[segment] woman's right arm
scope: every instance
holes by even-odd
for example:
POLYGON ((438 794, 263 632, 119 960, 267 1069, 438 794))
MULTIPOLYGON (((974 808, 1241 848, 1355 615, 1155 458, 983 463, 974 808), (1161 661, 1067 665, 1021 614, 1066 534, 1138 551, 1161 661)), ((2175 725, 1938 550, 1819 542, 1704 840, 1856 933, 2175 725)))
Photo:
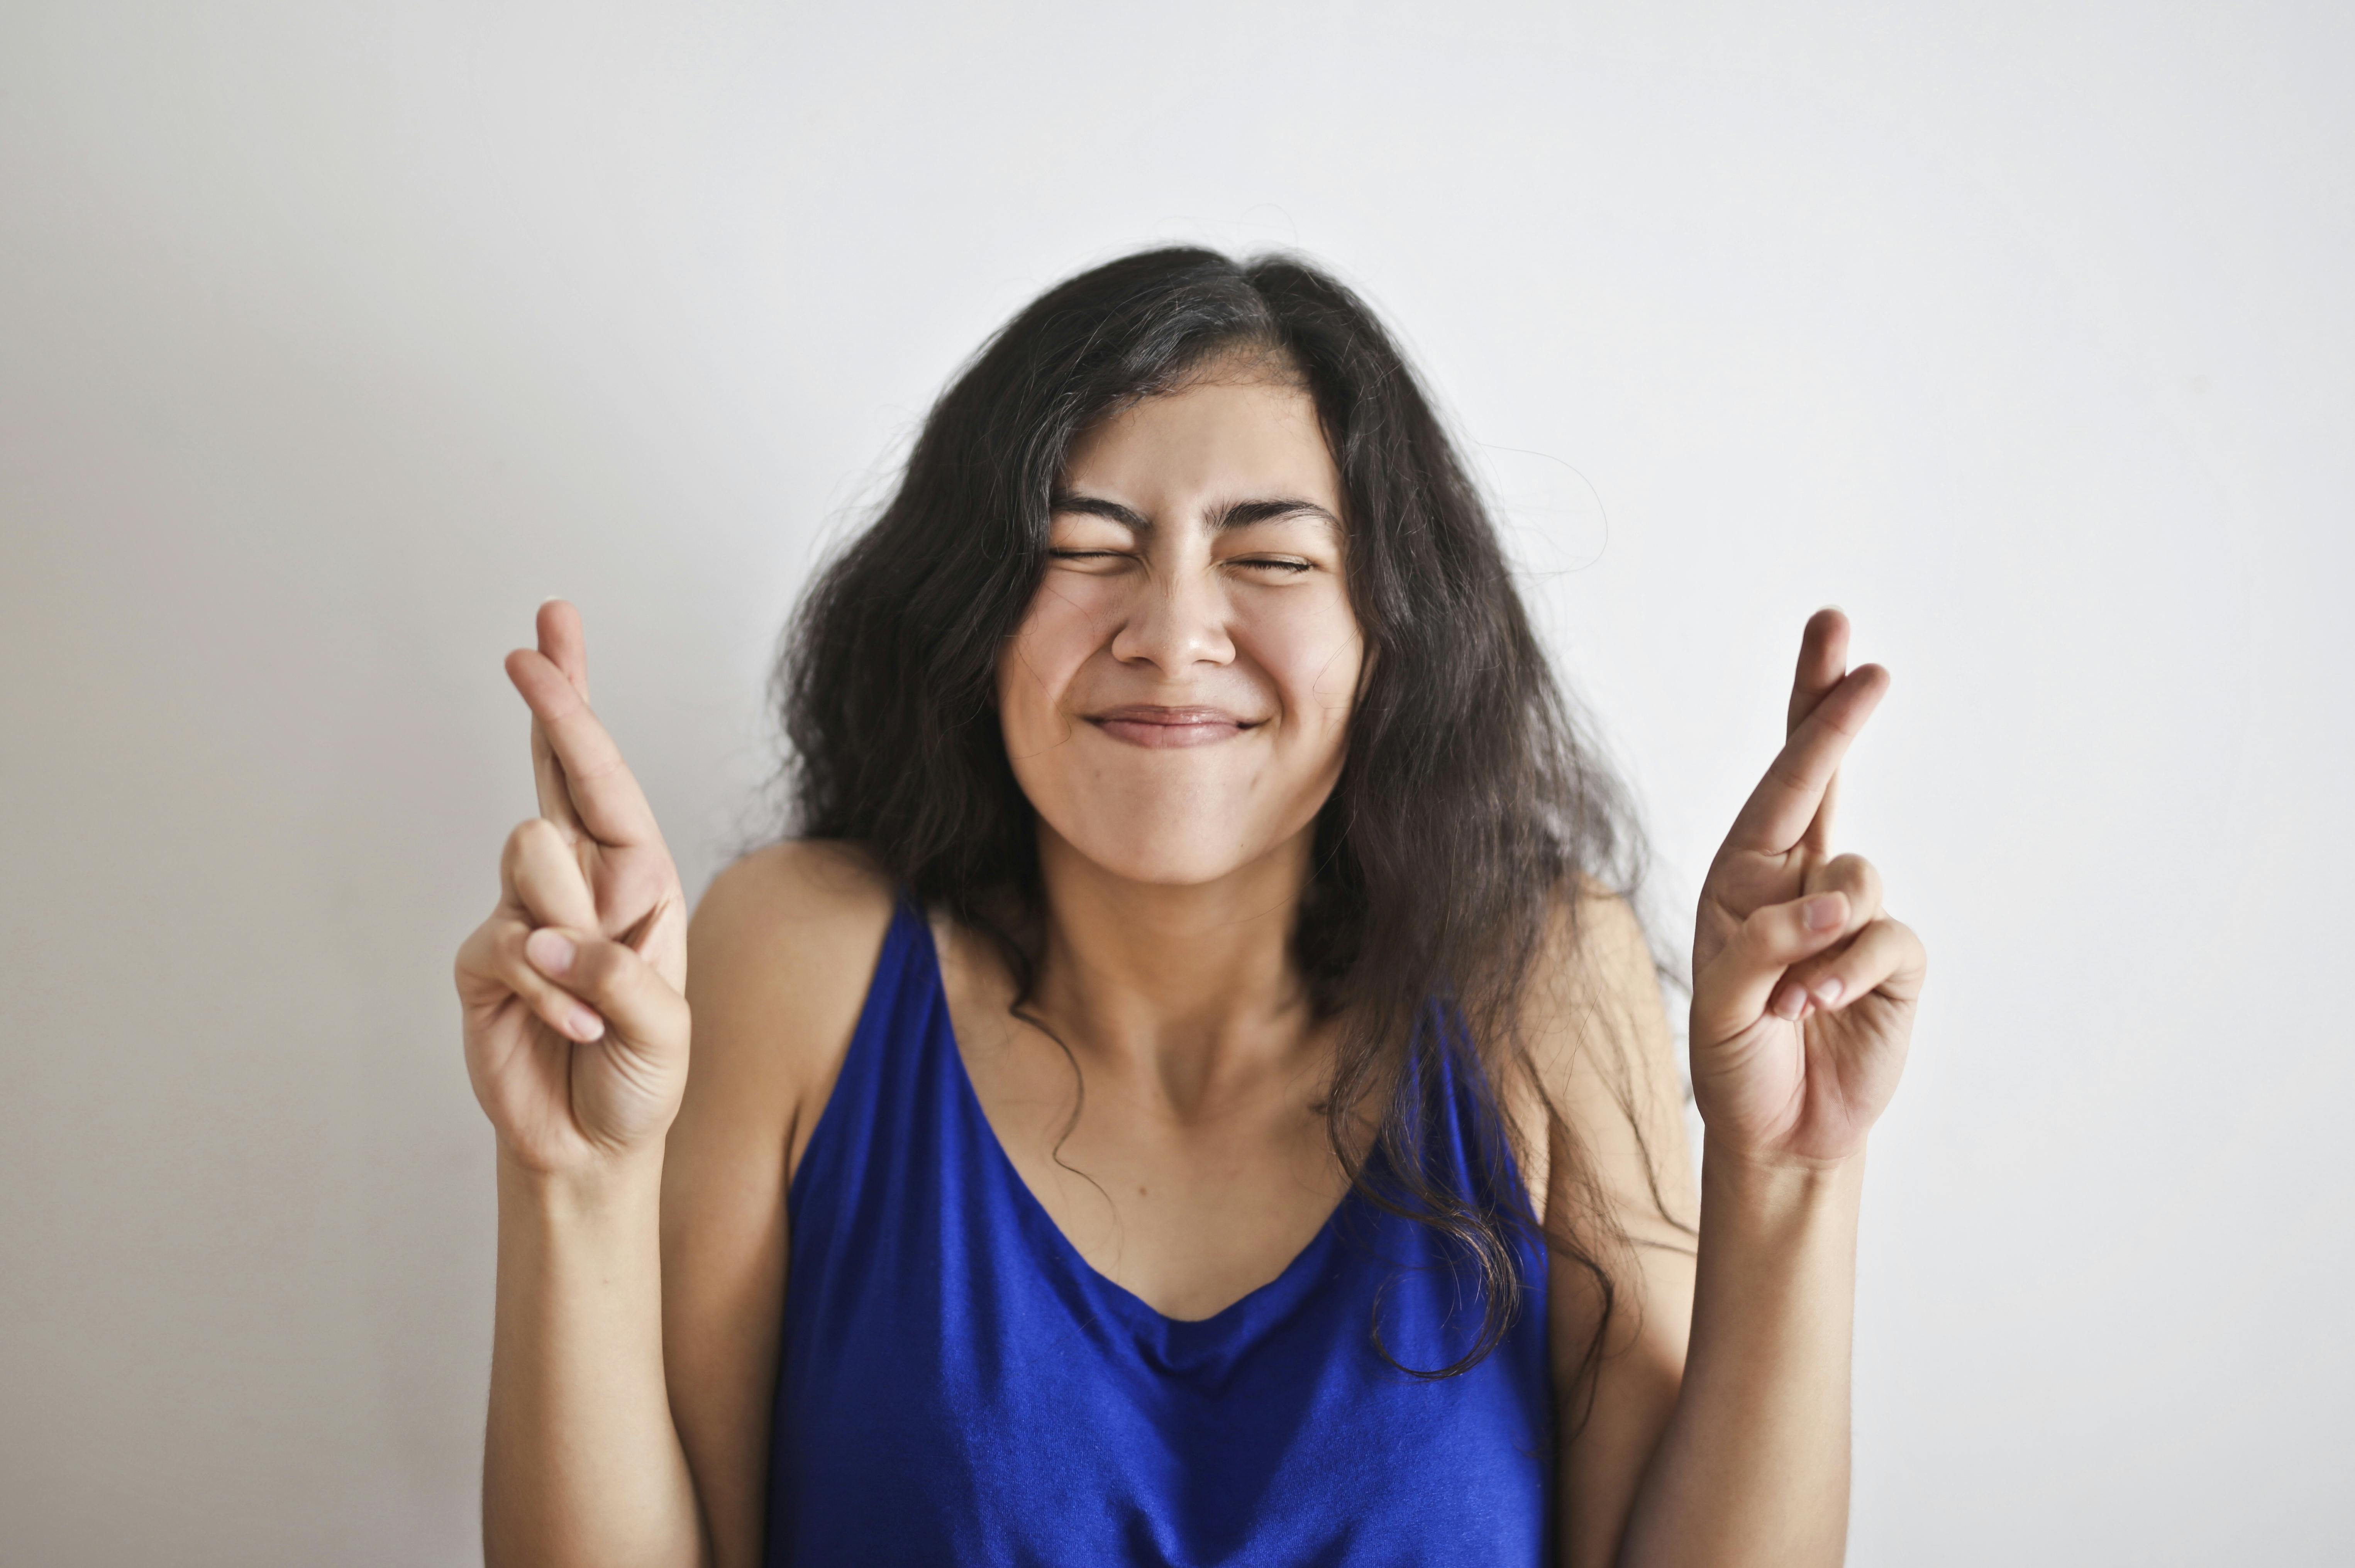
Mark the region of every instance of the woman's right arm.
POLYGON ((685 1456, 668 1412, 662 1353, 658 1222, 664 1144, 687 1080, 688 1029, 685 902, 672 861, 644 796, 587 701, 585 652, 579 618, 570 605, 552 601, 538 613, 538 648, 510 654, 506 671, 532 711, 532 749, 540 814, 511 833, 501 860, 499 904, 462 946, 455 967, 470 1080, 497 1137, 498 1253, 491 1381, 484 1467, 484 1552, 490 1568, 548 1564, 698 1568, 709 1560, 685 1456))
POLYGON ((658 1221, 664 1143, 687 1080, 686 914, 676 870, 645 798, 586 700, 585 650, 577 612, 553 601, 538 613, 538 648, 510 654, 506 670, 532 712, 532 752, 541 814, 513 831, 501 859, 499 904, 462 946, 455 967, 470 1080, 497 1137, 498 1251, 493 1355, 484 1471, 484 1551, 487 1564, 635 1564, 693 1568, 709 1561, 686 1458, 668 1413, 662 1353, 658 1221))
POLYGON ((805 1130, 801 1106, 823 1104, 855 1021, 890 907, 883 882, 847 850, 785 845, 749 858, 718 879, 693 923, 696 1073, 688 1079, 688 931, 677 874, 643 796, 588 703, 579 616, 554 602, 540 611, 538 651, 511 655, 507 670, 530 707, 541 816, 517 828, 502 859, 500 905, 460 950, 457 969, 470 1078, 497 1136, 498 1260, 493 1362, 483 1479, 485 1563, 751 1568, 761 1548, 767 1400, 773 1384, 784 1251, 783 1181, 805 1130))
POLYGON ((587 1177, 531 1172, 503 1154, 499 1162, 496 1307, 483 1482, 484 1559, 487 1568, 548 1564, 699 1568, 714 1561, 702 1536, 693 1485, 667 1404, 663 1359, 658 1235, 660 1155, 587 1177))

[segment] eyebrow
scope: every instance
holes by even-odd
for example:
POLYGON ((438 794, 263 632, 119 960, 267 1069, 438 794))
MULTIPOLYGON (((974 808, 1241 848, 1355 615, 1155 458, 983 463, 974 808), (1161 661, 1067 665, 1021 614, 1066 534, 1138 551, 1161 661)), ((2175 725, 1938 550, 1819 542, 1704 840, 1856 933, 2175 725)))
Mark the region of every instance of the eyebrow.
MULTIPOLYGON (((1323 521, 1338 532, 1341 521, 1325 507, 1305 498, 1278 496, 1230 501, 1213 507, 1209 519, 1213 529, 1221 531, 1294 516, 1308 516, 1323 521)), ((1153 521, 1135 509, 1110 499, 1075 492, 1057 491, 1050 496, 1050 514, 1077 513, 1103 517, 1144 536, 1156 531, 1153 521)))

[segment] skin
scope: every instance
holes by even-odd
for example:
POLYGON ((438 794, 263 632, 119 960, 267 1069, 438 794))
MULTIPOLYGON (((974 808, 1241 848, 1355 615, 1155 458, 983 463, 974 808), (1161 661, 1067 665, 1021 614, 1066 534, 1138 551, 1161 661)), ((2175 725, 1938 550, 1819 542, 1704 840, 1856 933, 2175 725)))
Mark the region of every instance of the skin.
MULTIPOLYGON (((1332 1040, 1311 1019, 1284 943, 1307 873, 1308 827, 1337 777, 1365 648, 1348 609, 1339 482, 1305 395, 1269 365, 1231 364, 1091 431, 1068 461, 1045 581, 1000 664, 996 700, 1017 777, 1038 810, 1050 930, 1029 1019, 1009 1018, 1010 983, 980 943, 937 926, 958 1043, 987 1117, 1026 1182, 1088 1263, 1171 1317, 1205 1317, 1278 1274, 1329 1215, 1344 1187, 1316 1111, 1332 1040), (1072 1062, 1087 1091, 1072 1121, 1072 1062)), ((531 709, 542 813, 509 837, 499 907, 459 955, 469 1071, 498 1136, 501 1252, 484 1498, 488 1563, 755 1563, 786 1246, 783 1195, 839 1068, 890 912, 890 888, 854 848, 804 842, 761 851, 720 875, 687 929, 677 880, 650 812, 588 702, 579 617, 553 602, 508 672, 531 709)), ((1785 747, 1742 813, 1706 882, 1697 930, 1690 1071, 1706 1125, 1696 1256, 1674 1221, 1693 1218, 1674 1060, 1650 961, 1631 914, 1611 899, 1567 898, 1525 1022, 1540 1079, 1565 1120, 1550 1133, 1533 1092, 1508 1106, 1533 1138, 1532 1196, 1592 1235, 1595 1204, 1618 1220, 1621 1309, 1592 1390, 1570 1383, 1600 1308, 1582 1274, 1557 1264, 1550 1294, 1558 1398, 1592 1410, 1558 1460, 1564 1564, 1837 1563, 1844 1546, 1854 1232, 1865 1136, 1895 1086, 1923 968, 1920 944, 1884 914, 1871 867, 1830 850, 1830 788, 1841 755, 1887 686, 1877 666, 1846 670, 1846 621, 1825 611, 1805 632, 1785 747), (1565 1139, 1583 1152, 1592 1184, 1572 1181, 1565 1139)))
POLYGON ((1041 867, 1054 919, 1031 1015, 1071 1046, 1089 1099, 1068 1137, 1073 1066, 1049 1035, 1007 1016, 1012 987, 981 945, 946 933, 951 1009, 976 1089, 1019 1172, 1087 1262, 1171 1317, 1205 1318, 1276 1275, 1323 1225, 1346 1186, 1316 1112, 1330 1032, 1314 1026, 1284 941, 1306 869, 1314 817, 1335 784, 1364 655, 1343 571, 1340 483, 1305 394, 1281 380, 1211 377, 1182 395, 1145 403, 1088 435, 1071 453, 1054 518, 1047 579, 1000 665, 997 708, 1018 781, 1040 815, 1041 867))

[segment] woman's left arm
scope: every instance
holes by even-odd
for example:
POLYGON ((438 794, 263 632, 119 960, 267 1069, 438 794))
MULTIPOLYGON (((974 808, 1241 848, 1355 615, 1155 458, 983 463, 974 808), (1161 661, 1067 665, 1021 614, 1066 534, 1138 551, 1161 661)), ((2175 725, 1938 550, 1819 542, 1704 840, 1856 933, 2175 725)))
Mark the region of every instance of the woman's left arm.
MULTIPOLYGON (((1584 1428, 1561 1446, 1562 1562, 1579 1568, 1838 1563, 1844 1555, 1849 1488, 1849 1378, 1856 1235, 1866 1135, 1895 1091, 1926 963, 1918 939, 1882 912, 1879 877, 1865 860, 1830 853, 1833 783, 1840 758, 1888 686, 1878 666, 1846 670, 1847 621, 1827 610, 1807 624, 1791 704, 1789 740, 1738 818, 1704 885, 1696 933, 1691 1037, 1693 1092, 1705 1125, 1697 1254, 1681 1268, 1645 1243, 1639 1209, 1627 1200, 1633 1167, 1613 1146, 1609 1117, 1592 1091, 1568 1095, 1569 1136, 1582 1140, 1602 1199, 1613 1203, 1634 1246, 1615 1279, 1628 1320, 1604 1347, 1584 1428)), ((1568 1340, 1601 1316, 1582 1274, 1557 1262, 1553 1331, 1561 1367, 1568 1340)), ((1649 975, 1624 963, 1598 972, 1609 946, 1588 956, 1605 994, 1657 996, 1649 975)), ((1657 1049, 1636 1052, 1657 1077, 1657 1049)), ((1548 1202, 1562 1200, 1564 1183, 1552 1180, 1548 1202)))

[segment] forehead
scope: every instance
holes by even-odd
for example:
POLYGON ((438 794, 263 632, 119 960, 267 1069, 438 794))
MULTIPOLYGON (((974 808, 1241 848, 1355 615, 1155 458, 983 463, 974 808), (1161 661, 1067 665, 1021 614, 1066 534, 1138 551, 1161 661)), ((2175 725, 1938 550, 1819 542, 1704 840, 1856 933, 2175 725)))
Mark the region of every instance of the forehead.
POLYGON ((1241 495, 1285 494, 1317 502, 1337 516, 1342 512, 1339 478, 1310 394, 1295 382, 1262 376, 1209 376, 1124 409, 1084 432, 1068 454, 1064 486, 1111 496, 1146 508, 1241 495))

